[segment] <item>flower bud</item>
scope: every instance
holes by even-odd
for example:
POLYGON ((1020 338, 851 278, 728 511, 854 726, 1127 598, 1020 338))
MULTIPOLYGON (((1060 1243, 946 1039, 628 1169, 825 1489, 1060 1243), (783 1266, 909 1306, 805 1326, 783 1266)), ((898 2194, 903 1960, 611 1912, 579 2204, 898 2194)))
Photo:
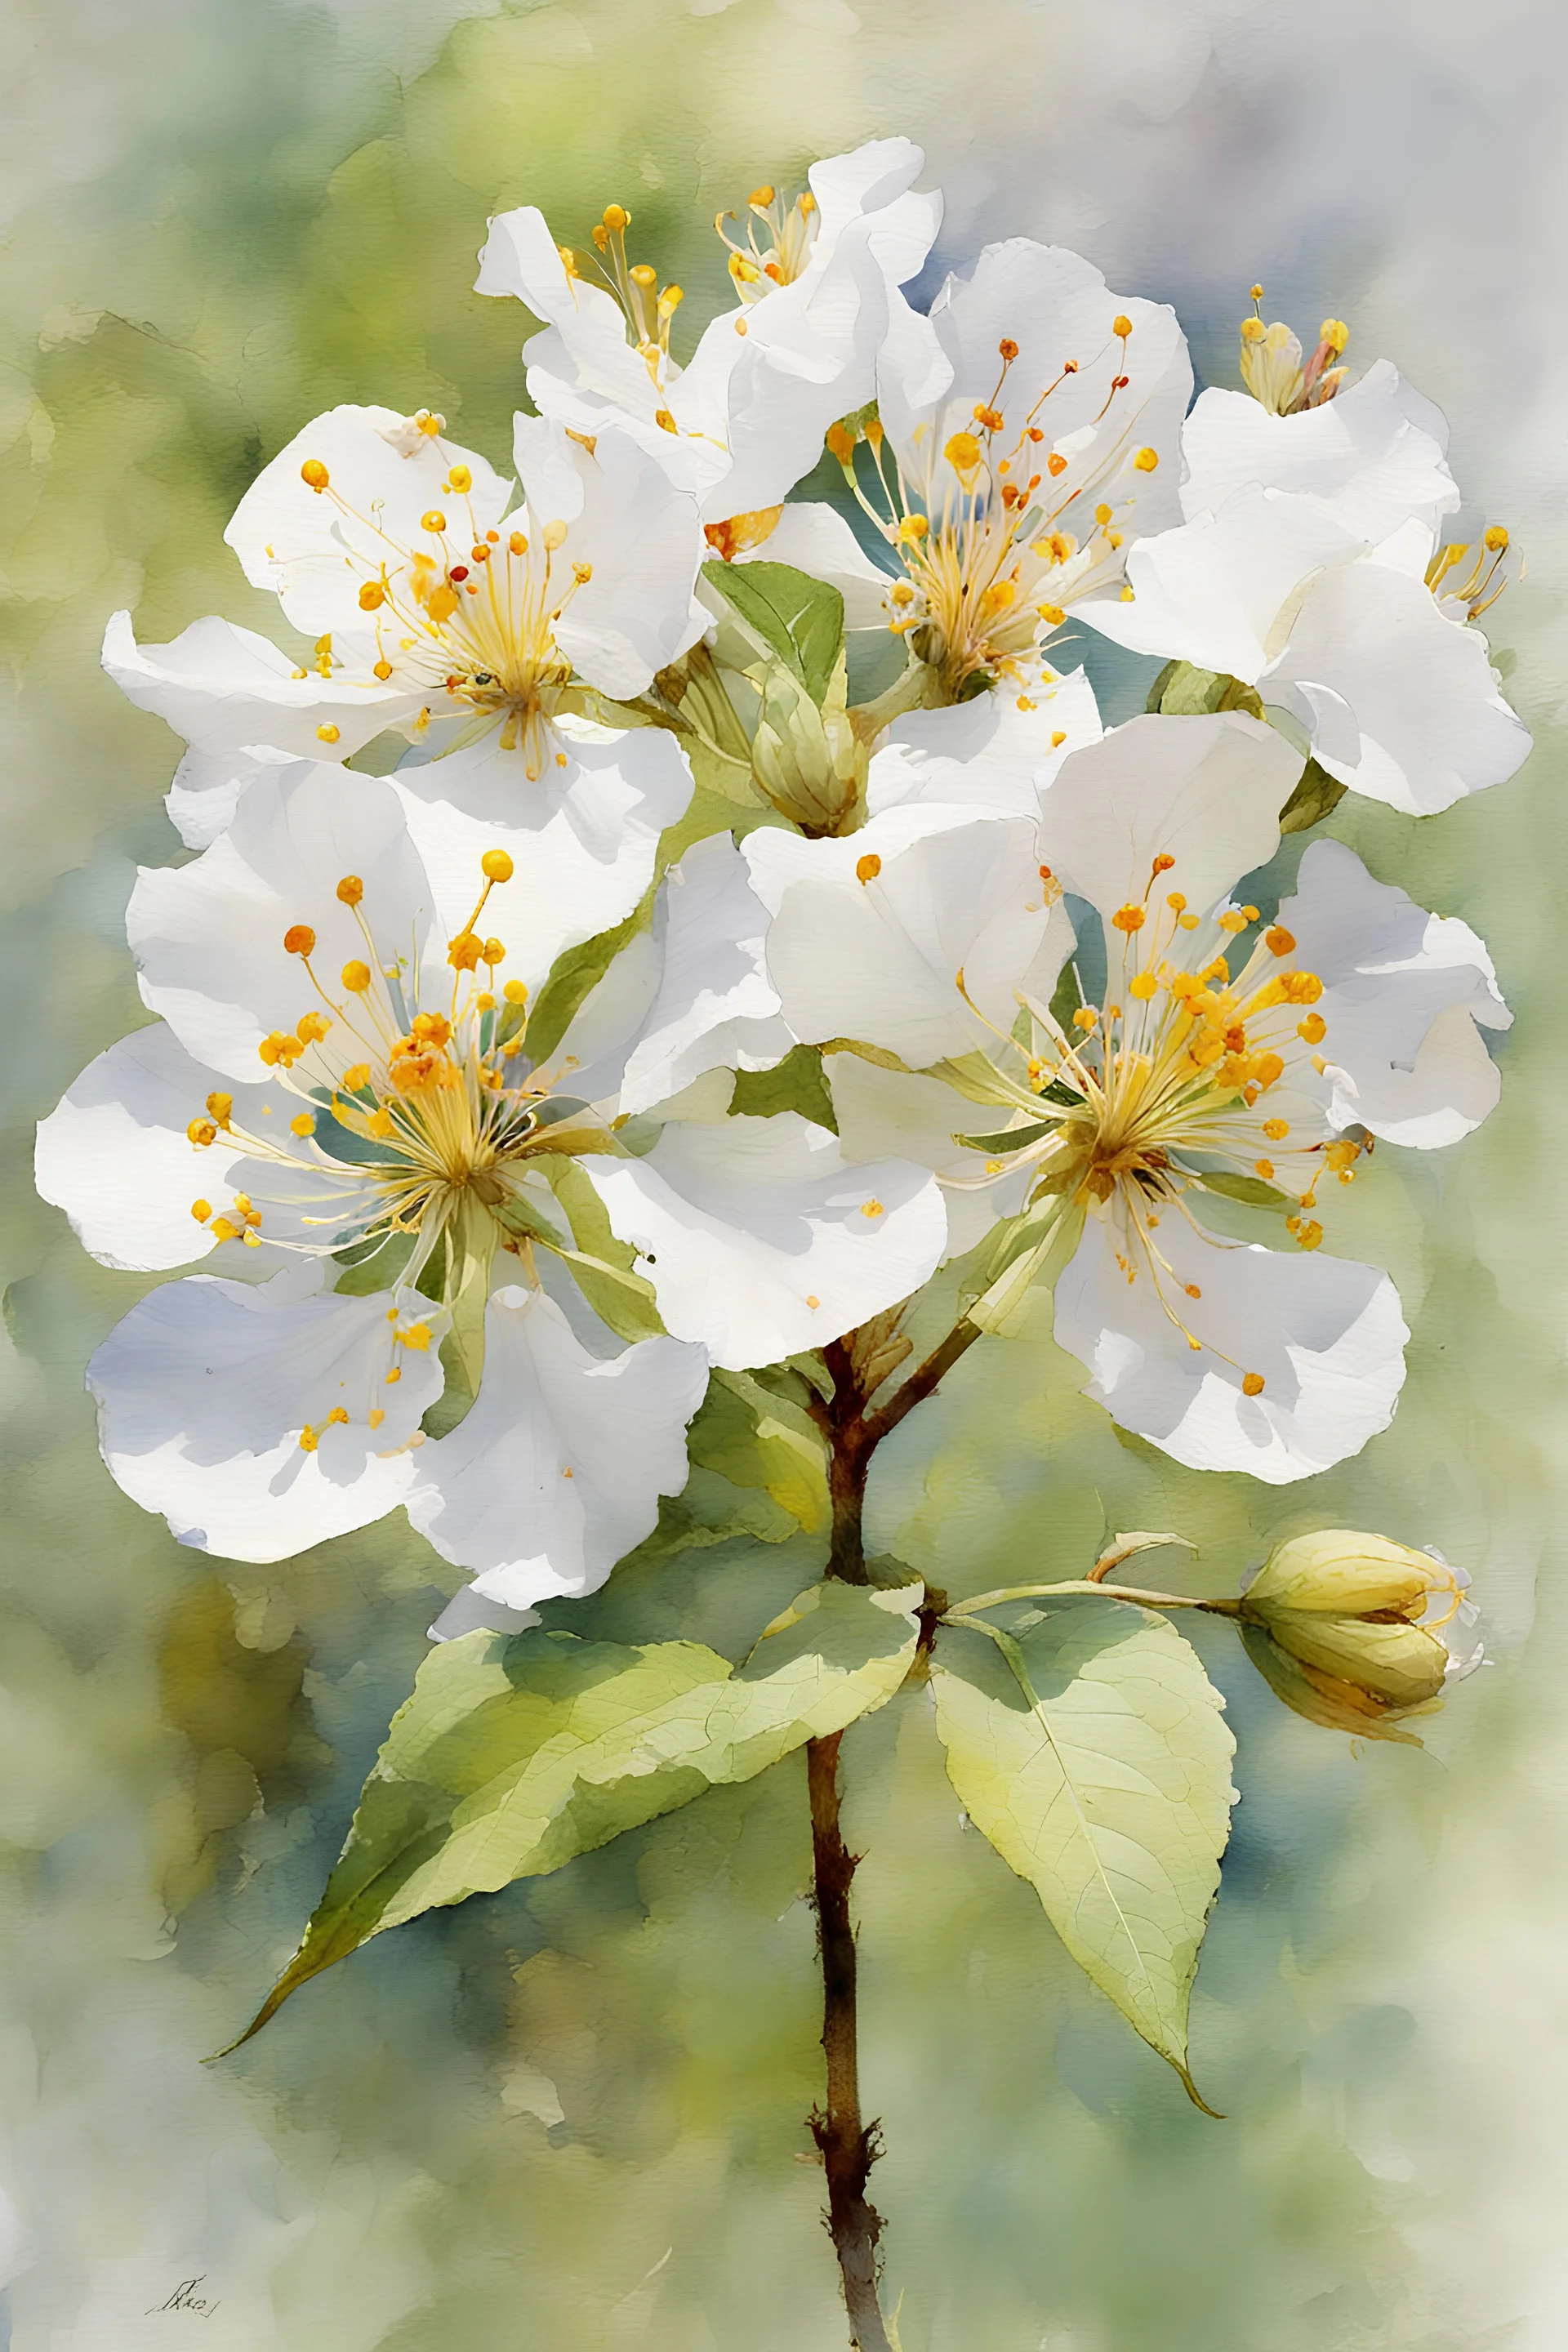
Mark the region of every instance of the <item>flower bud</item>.
POLYGON ((1480 1647, 1469 1635, 1479 1612, 1465 1596, 1469 1578, 1432 1552, 1413 1550, 1373 1533, 1325 1529, 1281 1544, 1244 1588, 1237 1610, 1247 1654, 1279 1698, 1302 1717, 1331 1728, 1402 1741, 1413 1737, 1394 1727, 1403 1717, 1436 1706, 1449 1679, 1471 1670, 1480 1660, 1480 1647))

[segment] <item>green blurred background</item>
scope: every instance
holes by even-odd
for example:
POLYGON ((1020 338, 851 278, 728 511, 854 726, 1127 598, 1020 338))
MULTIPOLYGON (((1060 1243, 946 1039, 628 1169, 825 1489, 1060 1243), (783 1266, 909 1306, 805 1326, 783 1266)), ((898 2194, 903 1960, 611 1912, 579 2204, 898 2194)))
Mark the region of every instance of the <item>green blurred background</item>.
MULTIPOLYGON (((1199 1478, 1119 1440, 1054 1348, 1043 1307, 1029 1336, 973 1355, 879 1467, 870 1538, 958 1592, 1029 1570, 1076 1573, 1109 1528, 1171 1527, 1214 1590, 1282 1532, 1363 1523, 1462 1560, 1475 1574, 1494 1660, 1439 1719, 1428 1751, 1353 1747, 1282 1714, 1222 1627, 1200 1636, 1240 1741, 1243 1796, 1194 2006, 1194 2067, 1221 2124, 1191 2107, 1056 1947, 1033 1896, 960 1824, 922 1697, 910 1693, 845 1743, 859 1879, 868 2106, 884 2118, 875 2190, 906 2352, 1555 2352, 1568 2335, 1560 713, 1567 686, 1561 12, 1341 0, 5 0, 0 462, 6 1126, 0 1250, 8 1308, 0 1577, 0 2346, 138 2352, 195 2327, 211 2352, 834 2352, 845 2343, 805 2116, 818 2091, 804 1769, 713 1796, 551 1879, 392 1935, 307 1990, 256 2044, 211 2066, 293 1945, 448 1578, 400 1525, 270 1570, 203 1560, 120 1497, 99 1465, 81 1369, 139 1290, 93 1265, 28 1181, 33 1123, 82 1063, 141 1018, 120 926, 136 863, 177 853, 160 805, 176 746, 96 667, 104 617, 132 607, 153 640, 212 609, 264 629, 275 619, 221 545, 226 516, 258 466, 311 414, 342 399, 439 407, 455 434, 505 462, 521 315, 469 291, 488 213, 537 200, 575 238, 612 197, 700 314, 724 285, 704 222, 816 154, 906 130, 950 195, 941 259, 1026 231, 1079 246, 1124 290, 1176 300, 1209 380, 1228 383, 1244 289, 1260 277, 1269 315, 1352 322, 1356 360, 1385 351, 1449 411, 1466 523, 1506 519, 1530 552, 1530 577, 1491 616, 1537 738, 1517 782, 1422 827, 1352 801, 1333 829, 1428 904, 1466 916, 1489 940, 1519 1019, 1501 1109, 1460 1151, 1379 1155, 1335 1203, 1331 1246, 1386 1264, 1415 1328, 1394 1427, 1305 1488, 1199 1478), (212 2315, 155 2314, 184 2279, 212 2315)), ((734 1548, 626 1573, 570 1621, 624 1637, 690 1630, 733 1650, 816 1570, 810 1545, 734 1548)))

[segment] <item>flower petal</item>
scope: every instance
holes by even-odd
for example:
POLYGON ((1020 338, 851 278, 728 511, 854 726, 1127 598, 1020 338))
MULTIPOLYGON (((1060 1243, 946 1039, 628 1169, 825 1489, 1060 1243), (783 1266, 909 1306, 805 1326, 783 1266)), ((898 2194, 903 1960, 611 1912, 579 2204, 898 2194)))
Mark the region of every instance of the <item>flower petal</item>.
POLYGON ((265 638, 213 615, 195 623, 167 646, 137 646, 128 612, 111 615, 103 642, 102 667, 135 706, 163 718, 195 751, 233 761, 248 745, 264 744, 289 756, 345 759, 390 725, 416 714, 422 698, 405 689, 347 679, 339 670, 323 679, 313 667, 300 677, 291 659, 265 638))
POLYGON ((1237 492, 1222 509, 1130 546, 1125 564, 1132 599, 1088 599, 1075 607, 1076 614, 1121 645, 1142 653, 1186 661, 1254 683, 1279 647, 1279 635, 1308 581, 1325 565, 1344 564, 1363 551, 1365 541, 1310 499, 1249 487, 1237 492))
MULTIPOLYGON (((279 1150, 296 1146, 286 1123, 297 1098, 266 1084, 238 1086, 190 1057, 168 1026, 160 1023, 135 1033, 89 1064, 38 1129, 35 1175, 41 1196, 65 1210, 84 1246, 103 1264, 127 1270, 163 1270, 191 1263, 225 1245, 210 1230, 211 1219, 230 1212, 236 1190, 258 1196, 247 1175, 257 1168, 240 1138, 220 1129, 209 1146, 193 1144, 188 1130, 192 1120, 207 1118, 207 1097, 217 1091, 230 1094, 234 1127, 276 1137, 279 1150), (192 1204, 205 1202, 209 1218, 196 1222, 192 1204)), ((311 1181, 302 1163, 294 1171, 298 1190, 311 1181)), ((264 1240, 274 1239, 274 1223, 263 1210, 264 1240)))
POLYGON ((391 781, 405 811, 409 835, 424 860, 446 937, 457 933, 473 907, 479 858, 489 848, 504 849, 514 858, 513 878, 491 899, 489 915, 508 949, 505 974, 535 989, 560 953, 616 925, 635 908, 652 878, 659 834, 685 812, 694 787, 689 766, 673 735, 655 727, 617 732, 576 721, 550 729, 551 751, 541 776, 530 781, 524 750, 503 751, 493 730, 476 744, 427 761, 405 761, 391 781))
POLYGON ((410 455, 395 446, 407 422, 389 408, 345 404, 312 420, 265 468, 245 495, 225 534, 253 583, 277 593, 291 623, 309 635, 340 630, 372 647, 363 667, 374 660, 374 634, 357 601, 362 583, 406 569, 412 551, 438 545, 422 528, 422 516, 433 509, 447 513, 458 539, 478 536, 501 519, 511 487, 481 457, 449 441, 417 435, 410 455), (455 463, 468 467, 472 488, 458 494, 447 487, 455 463), (325 467, 328 485, 318 492, 301 476, 306 464, 325 467))
POLYGON ((163 1514, 178 1539, 220 1557, 258 1561, 278 1560, 377 1519, 404 1499, 413 1477, 411 1455, 422 1413, 441 1394, 440 1311, 411 1291, 347 1298, 311 1291, 320 1269, 293 1267, 258 1288, 200 1275, 158 1287, 135 1307, 95 1352, 87 1381, 99 1402, 103 1458, 119 1484, 142 1507, 163 1514), (426 1347, 399 1344, 397 1333, 418 1325, 430 1332, 426 1347), (308 1427, 318 1440, 309 1451, 300 1442, 308 1427), (334 1409, 348 1412, 346 1423, 330 1422, 334 1409))
POLYGON ((547 418, 518 416, 513 450, 535 529, 559 520, 568 525, 558 560, 563 577, 574 570, 579 575, 554 626, 555 642, 585 680, 617 698, 634 698, 704 632, 709 617, 693 596, 699 564, 707 552, 694 502, 627 434, 610 422, 593 437, 591 448, 547 418))
POLYGON ((1033 707, 1024 709, 1017 696, 1001 688, 941 709, 912 712, 888 728, 869 762, 866 803, 872 815, 910 803, 942 803, 1033 817, 1063 761, 1103 733, 1091 686, 1082 670, 1072 672, 1028 698, 1033 707))
POLYGON ((1161 1276, 1170 1305, 1203 1347, 1194 1351, 1155 1293, 1147 1258, 1110 1221, 1092 1214, 1056 1290, 1056 1337, 1095 1375, 1084 1392, 1105 1405, 1115 1420, 1191 1468, 1245 1471, 1268 1484, 1289 1483, 1352 1456, 1391 1421, 1404 1378, 1405 1326, 1393 1284, 1377 1270, 1343 1260, 1215 1242, 1172 1214, 1161 1223, 1157 1236, 1171 1270, 1161 1276), (1244 1393, 1246 1374, 1263 1377, 1260 1393, 1244 1393), (1117 1251, 1137 1267, 1130 1284, 1117 1251), (1202 1292, 1195 1301, 1182 1287, 1190 1283, 1202 1292))
POLYGON ((1325 992, 1316 1009, 1328 1026, 1321 1049, 1328 1066, 1314 1081, 1299 1073, 1296 1083, 1315 1085, 1335 1127, 1362 1124, 1389 1140, 1426 1149, 1455 1141, 1479 1125, 1499 1099, 1500 1077, 1475 1025, 1505 1029, 1512 1019, 1497 988, 1492 962, 1483 943, 1465 922, 1427 913, 1398 887, 1376 882, 1355 855, 1340 843, 1313 842, 1301 860, 1296 894, 1279 906, 1279 922, 1297 938, 1295 961, 1319 974, 1325 992))
POLYGON ((672 1097, 710 1068, 757 1070, 778 1062, 795 1042, 779 1013, 779 999, 763 962, 764 910, 750 887, 746 862, 730 835, 721 833, 693 846, 666 878, 655 914, 655 938, 662 957, 658 990, 626 1066, 618 1106, 626 1113, 642 1112, 672 1097))
POLYGON ((409 956, 428 941, 434 910, 430 888, 408 835, 398 795, 388 782, 333 767, 299 761, 261 773, 240 798, 230 831, 190 864, 177 869, 142 869, 127 911, 127 933, 139 967, 142 993, 195 1058, 250 1084, 258 1079, 258 1045, 270 1031, 289 1028, 321 1003, 299 957, 285 950, 284 938, 293 926, 306 926, 315 934, 314 967, 331 986, 345 961, 366 955, 365 933, 336 892, 339 879, 353 874, 363 882, 362 912, 383 957, 409 956))
POLYGON ((1175 861, 1160 880, 1159 890, 1180 889, 1194 910, 1206 913, 1239 878, 1267 862, 1279 844, 1279 814, 1300 774, 1301 758, 1279 733, 1239 712, 1198 717, 1140 716, 1066 759, 1044 800, 1040 835, 1043 855, 1065 882, 1109 919, 1124 905, 1145 900, 1157 856, 1175 861))
POLYGON ((702 1401, 709 1371, 702 1348, 671 1339, 645 1339, 606 1360, 595 1357, 575 1338, 560 1308, 542 1292, 507 1287, 490 1296, 486 1318, 485 1369, 478 1398, 451 1434, 420 1449, 407 1506, 410 1520, 447 1560, 478 1572, 473 1590, 480 1597, 516 1610, 551 1595, 593 1592, 658 1522, 659 1496, 678 1494, 687 1482, 686 1426, 702 1401))
POLYGON ((1374 543, 1415 516, 1431 524, 1459 505, 1459 494, 1444 457, 1442 445, 1410 415, 1407 389, 1390 362, 1380 360, 1358 382, 1331 400, 1288 416, 1275 416, 1249 394, 1214 388, 1201 394, 1184 427, 1183 446, 1188 469, 1181 502, 1188 520, 1221 509, 1235 493, 1249 486, 1310 495, 1351 532, 1374 543))
POLYGON ((703 1342, 715 1363, 732 1369, 767 1363, 827 1341, 919 1289, 945 1255, 946 1222, 940 1192, 929 1173, 899 1160, 850 1168, 829 1132, 789 1112, 770 1118, 730 1118, 718 1126, 670 1125, 645 1159, 585 1163, 617 1235, 637 1248, 667 1325, 678 1337, 703 1342))
POLYGON ((1070 924, 1051 909, 1041 878, 1036 824, 1027 818, 952 812, 957 821, 906 845, 899 831, 910 816, 942 819, 949 811, 897 809, 846 840, 794 845, 789 865, 798 877, 784 887, 768 936, 767 962, 791 1030, 810 1042, 847 1036, 891 1050, 916 1069, 992 1041, 987 1023, 1008 1032, 1017 1013, 1016 992, 1052 940, 1056 971, 1071 946, 1070 924))
POLYGON ((1258 682, 1265 698, 1291 711, 1313 731, 1316 754, 1328 771, 1352 789, 1412 814, 1428 814, 1512 775, 1531 751, 1531 735, 1499 693, 1484 635, 1442 613, 1423 583, 1379 562, 1344 564, 1313 582, 1291 624, 1287 644, 1258 682), (1332 697, 1343 717, 1337 736, 1323 723, 1323 697, 1332 697))
POLYGON ((976 1110, 941 1079, 885 1069, 848 1052, 830 1056, 827 1065, 842 1155, 853 1163, 896 1156, 930 1169, 942 1181, 948 1217, 948 1255, 960 1255, 974 1245, 1000 1218, 1019 1213, 1037 1171, 1027 1167, 986 1181, 985 1156, 956 1144, 953 1133, 989 1120, 1002 1126, 1006 1115, 976 1110))

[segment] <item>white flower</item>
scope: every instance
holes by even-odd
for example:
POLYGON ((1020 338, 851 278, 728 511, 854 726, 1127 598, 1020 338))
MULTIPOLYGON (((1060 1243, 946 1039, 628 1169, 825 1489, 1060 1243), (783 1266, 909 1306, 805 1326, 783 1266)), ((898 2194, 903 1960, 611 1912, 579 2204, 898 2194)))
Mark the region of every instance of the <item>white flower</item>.
POLYGON ((786 206, 771 185, 752 192, 744 243, 725 236, 740 305, 711 320, 684 368, 670 354, 670 330, 683 295, 677 286, 660 289, 652 266, 628 261, 626 237, 632 215, 612 204, 593 233, 594 251, 560 247, 534 206, 492 219, 477 283, 479 292, 516 297, 548 325, 523 348, 530 392, 542 412, 588 433, 616 417, 680 486, 693 490, 724 554, 738 552, 752 528, 763 536, 790 488, 817 461, 827 425, 873 397, 876 357, 892 318, 908 312, 898 288, 920 270, 941 221, 941 197, 911 191, 924 157, 909 140, 890 138, 813 165, 809 191, 786 206))
POLYGON ((653 1525, 659 1497, 685 1483, 684 1428, 701 1398, 709 1363, 755 1365, 830 1339, 920 1287, 946 1246, 942 1196, 924 1171, 902 1161, 847 1165, 831 1135, 801 1118, 724 1118, 731 1071, 777 1057, 790 1044, 759 961, 763 919, 729 836, 702 843, 668 884, 656 919, 611 965, 564 1028, 538 990, 554 954, 595 929, 594 897, 542 835, 530 886, 500 847, 458 863, 422 857, 395 783, 299 761, 260 775, 222 839, 184 868, 143 872, 127 918, 144 999, 163 1020, 99 1057, 39 1131, 37 1182, 106 1262, 164 1270, 220 1251, 232 1266, 157 1289, 127 1317, 92 1362, 106 1459, 121 1485, 189 1541, 231 1558, 277 1559, 403 1505, 446 1558, 480 1571, 489 1600, 521 1608, 545 1592, 590 1591, 653 1525), (429 1440, 419 1423, 443 1389, 442 1340, 475 1402, 451 1433, 429 1440), (658 1330, 649 1292, 668 1331, 622 1349, 611 1327, 658 1330), (540 907, 551 916, 542 948, 528 928, 540 907))
POLYGON ((829 1066, 846 1152, 895 1150, 929 1166, 972 1210, 954 1233, 959 1247, 1026 1202, 1074 1247, 1056 1290, 1056 1334, 1095 1374, 1089 1393, 1179 1461, 1287 1482, 1355 1453, 1391 1417, 1403 1378, 1404 1328, 1393 1286, 1374 1269, 1318 1255, 1320 1189, 1350 1180, 1376 1136, 1426 1146, 1466 1133, 1492 1108, 1498 1081, 1474 1026, 1508 1023, 1484 949, 1467 926, 1426 915, 1336 843, 1314 844, 1273 925, 1228 893, 1270 857, 1300 756, 1257 721, 1227 713, 1213 719, 1139 719, 1066 759, 1032 819, 925 803, 891 809, 846 842, 806 843, 757 834, 747 843, 760 894, 773 910, 766 955, 789 1024, 805 1039, 858 1041, 874 1058, 836 1051, 829 1066), (1289 1251, 1245 1245, 1212 1233, 1199 1214, 1205 1195, 1241 1190, 1288 1210, 1289 1251), (1104 1000, 1069 1014, 1053 991, 1070 957, 1104 954, 1104 1000), (1063 902, 1064 887, 1093 910, 1081 951, 1063 902))
POLYGON ((655 731, 595 726, 578 684, 619 699, 636 696, 708 625, 691 593, 704 548, 694 506, 623 433, 582 439, 538 418, 517 418, 514 455, 527 502, 481 458, 444 438, 439 417, 402 421, 390 410, 344 406, 314 420, 267 467, 243 499, 226 533, 253 583, 277 592, 286 618, 314 642, 308 660, 295 664, 257 635, 204 619, 168 646, 136 648, 127 614, 115 615, 105 640, 104 665, 134 702, 164 717, 190 743, 170 810, 194 846, 213 838, 258 766, 255 750, 344 759, 386 728, 399 729, 440 760, 413 788, 489 824, 494 814, 524 833, 563 823, 583 839, 584 865, 604 862, 609 835, 647 886, 658 832, 683 810, 691 787, 683 761, 655 731))
POLYGON ((1411 814, 1430 814, 1514 773, 1530 750, 1530 736, 1500 694, 1483 635, 1471 624, 1500 593, 1507 531, 1489 530, 1473 576, 1460 586, 1453 575, 1467 549, 1437 551, 1437 526, 1459 498, 1442 455, 1443 420, 1382 361, 1357 384, 1321 405, 1277 415, 1246 395, 1214 389, 1201 395, 1184 431, 1185 522, 1129 547, 1121 595, 1083 603, 1079 615, 1121 645, 1237 677, 1300 724, 1320 763, 1344 785, 1411 814))
POLYGON ((926 318, 908 310, 892 320, 877 371, 879 415, 864 428, 870 460, 858 466, 854 432, 828 436, 862 504, 904 569, 888 592, 889 624, 940 672, 950 700, 979 672, 998 674, 1031 694, 1042 674, 1037 648, 1077 601, 1121 579, 1124 538, 1162 530, 1177 517, 1177 433, 1193 382, 1184 341, 1169 308, 1113 295, 1091 265, 1064 249, 1017 239, 985 248, 967 276, 948 278, 926 318))

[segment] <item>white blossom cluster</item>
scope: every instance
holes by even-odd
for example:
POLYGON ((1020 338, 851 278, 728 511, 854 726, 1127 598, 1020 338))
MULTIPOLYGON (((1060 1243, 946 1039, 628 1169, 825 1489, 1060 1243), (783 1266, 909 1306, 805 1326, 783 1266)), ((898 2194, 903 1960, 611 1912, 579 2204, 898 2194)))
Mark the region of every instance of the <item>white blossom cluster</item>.
POLYGON ((1509 560, 1500 530, 1469 551, 1440 543, 1458 500, 1439 414, 1382 360, 1356 376, 1332 320, 1309 357, 1285 327, 1246 322, 1240 389, 1200 394, 1171 310, 1112 293, 1088 261, 1024 238, 997 244, 912 304, 942 215, 910 142, 891 139, 816 165, 797 200, 759 187, 728 235, 734 299, 677 363, 681 294, 628 255, 629 215, 614 205, 579 251, 530 207, 492 221, 477 285, 536 317, 509 474, 451 438, 439 415, 343 405, 312 420, 247 490, 226 534, 251 583, 277 593, 289 646, 209 617, 158 647, 110 623, 107 669, 187 743, 168 805, 192 859, 141 874, 127 924, 151 1024, 95 1060, 40 1130, 37 1182, 106 1265, 184 1274, 147 1294, 100 1349, 89 1370, 111 1475, 186 1542, 234 1559, 274 1560, 402 1507, 493 1614, 600 1585, 687 1479, 686 1432, 713 1369, 779 1365, 895 1308, 961 1255, 987 1328, 1032 1277, 1054 1283, 1056 1332, 1114 1419, 1184 1464, 1289 1482, 1353 1454, 1394 1412, 1407 1335, 1391 1281, 1324 1248, 1323 1210, 1375 1145, 1446 1146, 1488 1116, 1499 1081, 1481 1033, 1509 1023, 1483 942, 1318 838, 1277 909, 1247 898, 1304 772, 1420 814, 1509 777, 1529 750, 1477 626, 1509 560), (1103 730, 1088 680, 1053 657, 1067 617, 1126 647, 1235 682, 1228 698, 1103 730), (1224 1197, 1271 1211, 1275 1246, 1213 1229, 1224 1197), (838 503, 791 498, 826 445, 844 476, 838 503), (389 774, 349 763, 389 733, 407 745, 389 774), (851 703, 852 673, 880 660, 881 693, 851 703))

